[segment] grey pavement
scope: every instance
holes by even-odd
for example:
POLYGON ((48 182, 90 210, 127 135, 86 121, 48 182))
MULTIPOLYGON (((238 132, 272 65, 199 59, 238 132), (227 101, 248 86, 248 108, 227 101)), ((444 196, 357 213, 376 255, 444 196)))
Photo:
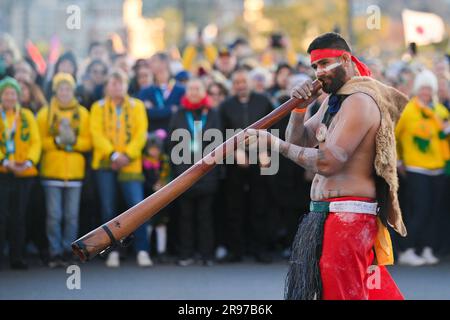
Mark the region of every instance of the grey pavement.
MULTIPOLYGON (((66 273, 66 269, 50 269, 42 266, 23 272, 4 269, 0 272, 0 299, 140 299, 167 299, 181 300, 212 299, 239 300, 244 299, 253 300, 282 299, 284 281, 287 270, 287 263, 279 262, 267 265, 256 264, 249 261, 239 264, 215 265, 211 267, 206 267, 198 265, 183 267, 172 265, 159 265, 146 269, 138 268, 133 261, 124 261, 119 269, 112 269, 106 268, 100 259, 80 265, 80 279, 81 289, 68 290, 66 283, 71 274, 66 273)), ((450 260, 436 266, 415 268, 399 266, 389 267, 390 272, 407 299, 450 299, 450 260)))

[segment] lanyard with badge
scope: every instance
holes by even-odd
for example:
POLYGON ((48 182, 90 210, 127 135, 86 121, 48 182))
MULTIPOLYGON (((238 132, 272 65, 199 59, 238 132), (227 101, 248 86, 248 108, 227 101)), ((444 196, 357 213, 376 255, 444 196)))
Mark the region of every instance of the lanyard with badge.
POLYGON ((201 121, 195 121, 194 118, 193 113, 189 111, 185 112, 186 118, 188 125, 189 131, 190 131, 192 135, 191 140, 191 152, 194 153, 200 150, 200 144, 198 140, 202 140, 198 138, 202 137, 201 136, 201 133, 206 124, 207 118, 207 112, 205 109, 202 113, 201 117, 201 121))
POLYGON ((5 133, 5 139, 6 157, 4 158, 8 159, 10 155, 14 154, 15 152, 15 145, 14 138, 16 130, 19 111, 19 107, 16 107, 15 115, 13 123, 10 129, 9 126, 7 119, 6 113, 2 108, 1 113, 2 119, 4 126, 5 130, 4 135, 5 133))
POLYGON ((173 83, 169 83, 168 85, 161 85, 158 90, 155 91, 155 98, 157 101, 157 108, 159 109, 163 109, 167 100, 171 94, 173 89, 173 83))

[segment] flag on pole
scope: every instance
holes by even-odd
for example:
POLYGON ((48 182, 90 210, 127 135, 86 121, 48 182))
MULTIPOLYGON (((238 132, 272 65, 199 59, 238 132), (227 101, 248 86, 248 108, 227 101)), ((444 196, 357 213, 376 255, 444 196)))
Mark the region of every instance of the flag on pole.
POLYGON ((36 45, 30 40, 29 39, 26 43, 26 50, 28 54, 32 61, 36 64, 38 73, 41 75, 44 75, 46 71, 47 67, 45 60, 36 45))
POLYGON ((417 11, 414 11, 406 9, 402 11, 402 16, 404 29, 405 43, 408 44, 413 42, 419 45, 427 45, 433 43, 437 43, 443 40, 445 33, 445 26, 441 17, 435 14, 417 11))
POLYGON ((51 37, 49 53, 48 58, 48 63, 51 65, 57 64, 56 63, 59 57, 61 44, 59 39, 58 36, 54 35, 51 37))

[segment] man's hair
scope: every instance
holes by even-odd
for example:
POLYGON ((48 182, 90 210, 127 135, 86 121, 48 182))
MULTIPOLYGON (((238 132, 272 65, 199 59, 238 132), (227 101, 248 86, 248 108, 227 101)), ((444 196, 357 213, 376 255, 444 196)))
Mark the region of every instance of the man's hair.
POLYGON ((277 65, 277 70, 276 68, 275 75, 277 75, 282 71, 280 70, 287 69, 291 72, 293 71, 293 69, 289 64, 285 62, 282 62, 277 65))
POLYGON ((346 41, 339 33, 330 32, 321 35, 314 39, 309 46, 307 51, 309 55, 312 51, 318 49, 335 49, 344 50, 351 53, 351 49, 349 45, 346 41))
POLYGON ((88 65, 86 69, 86 74, 89 74, 96 65, 100 65, 104 70, 104 74, 107 74, 108 70, 108 65, 101 60, 97 59, 93 59, 88 65))
POLYGON ((90 54, 92 50, 96 47, 100 46, 104 46, 104 44, 102 42, 98 41, 94 41, 89 44, 88 53, 90 54))
POLYGON ((129 80, 127 74, 126 76, 125 72, 119 69, 114 69, 108 74, 107 78, 107 82, 108 82, 112 79, 115 79, 121 81, 126 85, 128 85, 129 80))
POLYGON ((250 72, 247 67, 241 66, 240 66, 234 70, 231 75, 231 78, 232 82, 233 82, 236 76, 236 75, 240 74, 244 74, 249 80, 250 72))

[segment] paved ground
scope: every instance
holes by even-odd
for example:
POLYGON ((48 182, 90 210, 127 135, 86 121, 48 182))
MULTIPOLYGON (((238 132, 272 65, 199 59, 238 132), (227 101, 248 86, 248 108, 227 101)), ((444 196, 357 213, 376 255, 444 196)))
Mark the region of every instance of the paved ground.
MULTIPOLYGON (((180 267, 173 265, 158 265, 148 269, 140 269, 131 261, 125 261, 120 269, 107 269, 100 260, 81 265, 81 290, 67 290, 66 281, 69 276, 64 269, 51 269, 36 266, 26 272, 22 272, 6 270, 0 271, 0 299, 177 299, 250 299, 282 299, 284 279, 287 269, 287 263, 279 262, 268 265, 261 265, 250 262, 230 265, 216 265, 212 267, 195 266, 185 267, 180 267)), ((437 266, 416 268, 395 266, 390 268, 391 273, 407 299, 450 299, 450 261, 446 261, 437 266)))

